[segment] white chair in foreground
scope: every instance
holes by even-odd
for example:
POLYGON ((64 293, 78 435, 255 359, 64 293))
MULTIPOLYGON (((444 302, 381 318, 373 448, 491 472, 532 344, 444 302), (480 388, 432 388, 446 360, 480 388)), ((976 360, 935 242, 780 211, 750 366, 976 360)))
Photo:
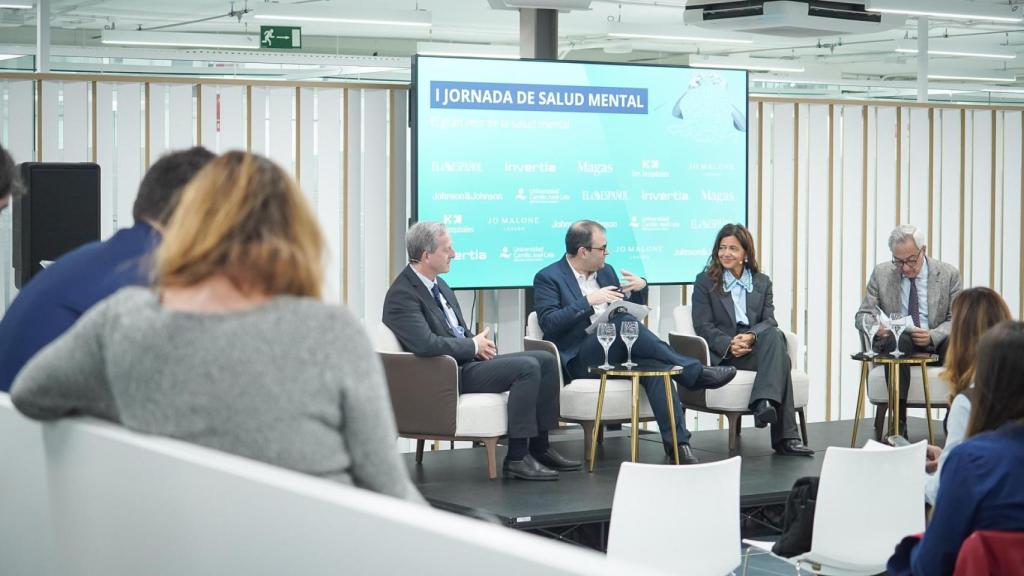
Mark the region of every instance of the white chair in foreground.
POLYGON ((619 576, 639 573, 639 567, 613 561, 595 552, 497 526, 173 439, 143 435, 106 422, 76 418, 43 424, 18 415, 5 392, 0 397, 0 530, 0 573, 7 575, 55 576, 132 575, 162 576, 236 574, 255 576, 290 574, 414 574, 418 576, 619 576))
POLYGON ((399 436, 417 440, 416 463, 422 464, 425 440, 479 441, 484 443, 487 456, 488 478, 497 478, 496 449, 498 439, 507 433, 507 393, 483 393, 459 394, 459 368, 454 358, 448 356, 422 357, 403 351, 393 332, 381 322, 378 327, 376 348, 383 364, 399 436))
MULTIPOLYGON (((560 420, 580 424, 584 432, 584 449, 585 459, 589 462, 601 378, 576 378, 567 385, 563 381, 562 370, 559 371, 561 385, 560 398, 560 420)), ((601 424, 631 423, 632 406, 631 395, 632 386, 630 380, 610 379, 606 382, 605 398, 602 408, 601 424)), ((553 354, 561 367, 560 356, 556 346, 552 342, 545 340, 535 312, 531 312, 528 318, 524 343, 524 351, 541 350, 553 354)), ((644 422, 655 419, 644 389, 640 389, 639 421, 644 422)))
MULTIPOLYGON (((725 415, 728 422, 729 432, 729 450, 736 450, 737 438, 740 434, 740 417, 753 413, 749 410, 750 398, 756 371, 738 370, 734 379, 727 385, 717 389, 694 391, 681 390, 681 398, 684 409, 725 415)), ((710 365, 710 352, 707 342, 696 334, 693 324, 690 305, 681 305, 674 308, 675 330, 669 332, 669 343, 680 353, 700 360, 705 366, 710 365)), ((804 371, 794 368, 792 372, 793 398, 800 425, 802 440, 806 446, 809 442, 806 424, 805 407, 808 403, 809 377, 804 371)), ((798 366, 799 344, 795 333, 784 331, 792 366, 798 366)))
MULTIPOLYGON (((885 572, 887 562, 902 537, 922 532, 925 527, 924 486, 921 478, 926 448, 926 441, 899 448, 892 448, 870 441, 864 449, 829 447, 826 452, 820 478, 814 518, 811 548, 807 553, 788 559, 799 567, 806 566, 817 574, 837 576, 867 576, 885 572)), ((753 546, 770 550, 771 543, 744 541, 753 546)))
POLYGON ((741 458, 737 456, 727 460, 690 466, 666 466, 625 462, 621 466, 615 490, 608 537, 607 555, 611 559, 646 565, 650 568, 696 576, 724 576, 740 565, 740 480, 741 458), (692 530, 685 528, 692 525, 700 528, 692 530))

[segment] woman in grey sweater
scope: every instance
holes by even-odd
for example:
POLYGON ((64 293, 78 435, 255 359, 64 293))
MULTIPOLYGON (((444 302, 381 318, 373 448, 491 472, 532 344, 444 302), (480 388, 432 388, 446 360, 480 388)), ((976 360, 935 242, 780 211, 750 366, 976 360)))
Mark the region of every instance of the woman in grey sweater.
POLYGON ((21 372, 12 389, 13 404, 27 416, 43 420, 78 414, 112 420, 136 431, 164 435, 409 500, 423 502, 395 449, 396 429, 381 366, 358 320, 344 309, 321 303, 323 237, 295 182, 270 160, 241 152, 230 152, 212 161, 188 185, 156 256, 156 289, 126 288, 90 310, 70 331, 39 353, 21 372))

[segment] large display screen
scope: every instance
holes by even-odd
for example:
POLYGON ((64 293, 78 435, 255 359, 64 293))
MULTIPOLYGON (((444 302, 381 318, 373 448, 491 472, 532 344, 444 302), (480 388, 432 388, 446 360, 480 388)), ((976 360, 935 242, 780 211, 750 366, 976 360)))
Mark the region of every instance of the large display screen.
POLYGON ((705 267, 718 229, 728 222, 746 223, 747 171, 747 73, 743 71, 660 66, 543 61, 418 57, 414 60, 412 113, 414 170, 413 219, 445 222, 458 255, 445 279, 455 288, 529 287, 537 270, 565 255, 564 238, 569 224, 580 219, 597 220, 607 228, 609 264, 642 276, 653 284, 689 283, 705 267))

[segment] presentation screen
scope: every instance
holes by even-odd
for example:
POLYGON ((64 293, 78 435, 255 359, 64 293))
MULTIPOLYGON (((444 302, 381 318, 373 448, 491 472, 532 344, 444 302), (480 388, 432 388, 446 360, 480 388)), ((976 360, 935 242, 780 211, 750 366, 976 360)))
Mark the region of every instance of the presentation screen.
POLYGON ((608 231, 608 264, 644 277, 652 284, 690 283, 705 268, 718 228, 727 223, 746 222, 747 170, 747 73, 743 71, 661 66, 542 61, 477 59, 418 56, 413 65, 413 219, 445 222, 458 255, 445 279, 454 288, 529 287, 537 270, 565 255, 564 235, 571 222, 582 219, 598 220, 608 231))

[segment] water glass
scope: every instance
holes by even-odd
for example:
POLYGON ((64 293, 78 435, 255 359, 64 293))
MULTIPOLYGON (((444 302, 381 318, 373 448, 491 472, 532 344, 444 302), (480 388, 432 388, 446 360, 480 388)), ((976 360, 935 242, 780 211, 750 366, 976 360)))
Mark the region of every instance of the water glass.
POLYGON ((861 330, 866 334, 868 341, 867 351, 865 352, 865 356, 872 358, 878 355, 873 349, 873 343, 876 335, 880 328, 880 324, 878 318, 873 314, 868 313, 861 316, 861 330))
POLYGON ((630 369, 637 366, 637 364, 632 362, 631 357, 631 347, 639 337, 639 323, 636 321, 623 321, 621 325, 621 338, 625 344, 627 349, 627 362, 624 363, 623 366, 630 369))
POLYGON ((605 362, 598 368, 605 370, 612 369, 614 366, 609 363, 609 350, 616 337, 616 326, 608 322, 602 322, 597 325, 597 338, 605 353, 605 362))
POLYGON ((895 345, 892 354, 893 357, 898 358, 904 354, 899 349, 899 340, 906 326, 902 313, 890 313, 890 326, 895 338, 895 345))

